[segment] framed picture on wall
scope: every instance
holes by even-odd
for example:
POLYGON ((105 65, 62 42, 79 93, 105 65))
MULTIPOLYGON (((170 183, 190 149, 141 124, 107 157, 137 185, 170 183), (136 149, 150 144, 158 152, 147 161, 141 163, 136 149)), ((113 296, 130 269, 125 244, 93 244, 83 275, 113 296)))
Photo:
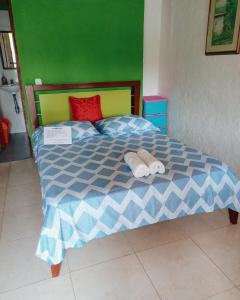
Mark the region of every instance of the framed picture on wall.
POLYGON ((240 0, 210 0, 209 16, 208 23, 207 37, 206 44, 206 55, 215 54, 235 54, 239 53, 240 49, 240 0))

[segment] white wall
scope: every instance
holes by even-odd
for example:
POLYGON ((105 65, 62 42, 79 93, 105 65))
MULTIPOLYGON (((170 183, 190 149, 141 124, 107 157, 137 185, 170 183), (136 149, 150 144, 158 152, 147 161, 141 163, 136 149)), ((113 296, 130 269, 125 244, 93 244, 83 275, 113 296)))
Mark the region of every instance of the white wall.
POLYGON ((159 65, 160 53, 159 49, 160 43, 161 14, 162 0, 145 0, 145 13, 144 19, 145 17, 144 26, 144 52, 143 75, 143 95, 154 95, 158 94, 159 88, 159 65))
POLYGON ((170 97, 170 126, 171 134, 188 144, 193 146, 217 157, 228 163, 237 173, 240 178, 240 55, 205 56, 205 44, 208 16, 209 0, 162 0, 161 19, 161 34, 159 51, 160 55, 159 62, 159 93, 170 97))

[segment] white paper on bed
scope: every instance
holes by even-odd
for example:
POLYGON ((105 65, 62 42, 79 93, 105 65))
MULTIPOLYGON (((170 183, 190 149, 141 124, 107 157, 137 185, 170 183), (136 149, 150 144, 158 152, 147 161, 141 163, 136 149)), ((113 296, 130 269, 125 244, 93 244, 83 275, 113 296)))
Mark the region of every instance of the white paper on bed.
POLYGON ((149 174, 149 169, 145 163, 140 159, 136 153, 132 152, 129 152, 124 155, 124 159, 125 161, 128 165, 132 172, 134 176, 134 177, 138 178, 146 176, 150 175, 149 174))
POLYGON ((44 144, 47 145, 61 145, 72 144, 72 136, 71 127, 69 126, 62 126, 60 127, 44 127, 44 144))
POLYGON ((147 150, 143 149, 139 149, 137 153, 137 154, 141 159, 148 167, 150 172, 150 174, 154 174, 158 173, 162 174, 165 173, 165 167, 162 162, 158 160, 150 153, 147 150))

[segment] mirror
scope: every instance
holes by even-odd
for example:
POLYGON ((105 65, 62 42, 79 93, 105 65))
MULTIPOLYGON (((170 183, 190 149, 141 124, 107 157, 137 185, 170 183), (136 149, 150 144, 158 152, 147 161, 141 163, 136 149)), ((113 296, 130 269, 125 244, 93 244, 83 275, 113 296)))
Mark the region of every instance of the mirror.
POLYGON ((1 32, 0 35, 0 49, 3 67, 3 69, 16 69, 16 58, 14 44, 13 40, 13 36, 11 32, 1 32))

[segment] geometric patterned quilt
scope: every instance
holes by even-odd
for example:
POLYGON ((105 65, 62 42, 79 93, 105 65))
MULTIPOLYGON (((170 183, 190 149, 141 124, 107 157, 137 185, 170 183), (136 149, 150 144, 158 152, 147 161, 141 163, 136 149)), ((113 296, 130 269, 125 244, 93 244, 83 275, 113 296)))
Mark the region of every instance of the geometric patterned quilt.
POLYGON ((227 165, 220 161, 187 146, 174 139, 156 132, 149 131, 140 135, 136 134, 111 137, 104 135, 93 137, 72 145, 42 145, 38 150, 37 161, 41 184, 43 203, 44 220, 37 249, 36 255, 50 264, 57 264, 63 260, 66 249, 74 247, 81 247, 91 240, 115 233, 162 221, 199 213, 208 212, 227 207, 240 212, 240 183, 227 165), (146 149, 163 162, 166 168, 165 174, 158 174, 142 178, 135 178, 122 158, 126 151, 136 151, 140 148, 146 149))

